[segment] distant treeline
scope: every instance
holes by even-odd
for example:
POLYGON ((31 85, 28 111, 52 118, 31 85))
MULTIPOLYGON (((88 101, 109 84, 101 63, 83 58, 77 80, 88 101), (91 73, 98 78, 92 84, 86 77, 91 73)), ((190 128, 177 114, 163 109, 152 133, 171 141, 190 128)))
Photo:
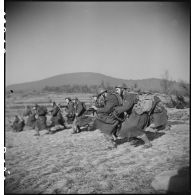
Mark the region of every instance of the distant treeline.
MULTIPOLYGON (((116 86, 111 86, 107 84, 103 84, 105 83, 103 82, 99 85, 89 85, 91 86, 85 85, 71 85, 55 86, 48 86, 44 87, 42 91, 45 92, 58 92, 75 93, 96 93, 99 88, 105 88, 109 90, 114 90, 114 87, 116 86)), ((133 90, 135 89, 139 91, 141 91, 142 90, 138 89, 136 84, 130 87, 129 87, 124 83, 121 85, 124 87, 130 88, 128 89, 133 90)), ((150 92, 157 92, 159 91, 150 90, 150 92)))
MULTIPOLYGON (((103 82, 99 85, 90 85, 92 86, 84 85, 72 85, 54 86, 48 86, 44 87, 42 91, 45 92, 54 92, 59 93, 63 92, 68 93, 96 93, 98 89, 98 88, 102 87, 107 89, 109 90, 113 90, 115 86, 105 85, 103 82)), ((158 90, 147 90, 148 92, 155 93, 164 93, 170 95, 178 95, 189 96, 190 94, 189 84, 188 87, 186 84, 182 83, 181 82, 179 88, 175 88, 174 86, 170 84, 169 87, 169 88, 164 89, 163 86, 158 90)), ((138 91, 142 92, 145 90, 140 89, 137 85, 136 83, 135 85, 128 87, 124 82, 122 85, 123 87, 127 87, 132 91, 136 89, 137 93, 138 91)))
MULTIPOLYGON (((59 86, 46 86, 41 90, 25 90, 15 91, 13 92, 19 93, 34 94, 38 94, 42 92, 66 93, 93 93, 93 94, 97 93, 98 89, 102 87, 103 88, 105 88, 109 90, 113 90, 115 86, 112 86, 108 83, 105 84, 103 80, 99 85, 89 85, 91 86, 85 85, 77 85, 79 84, 71 85, 70 84, 59 86)), ((148 92, 155 93, 163 93, 169 95, 175 95, 190 96, 190 85, 185 83, 186 82, 181 82, 180 81, 179 86, 174 85, 174 82, 173 82, 166 80, 162 80, 161 85, 161 86, 158 90, 154 90, 150 89, 146 91, 148 92)), ((122 83, 122 86, 130 89, 130 91, 134 91, 135 90, 138 92, 145 92, 145 90, 141 89, 135 82, 132 86, 128 86, 124 83, 122 83)), ((6 96, 10 96, 10 91, 6 91, 6 96)))
MULTIPOLYGON (((44 87, 42 91, 47 92, 58 92, 75 93, 96 93, 99 87, 100 89, 101 85, 93 85, 89 86, 85 85, 64 85, 62 86, 48 86, 44 87)), ((111 86, 105 88, 109 89, 113 89, 115 87, 109 87, 111 86)))

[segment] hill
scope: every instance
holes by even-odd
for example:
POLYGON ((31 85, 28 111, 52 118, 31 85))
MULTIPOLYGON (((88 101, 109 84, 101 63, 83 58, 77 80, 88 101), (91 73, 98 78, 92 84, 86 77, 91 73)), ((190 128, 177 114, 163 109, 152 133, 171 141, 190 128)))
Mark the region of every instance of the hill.
MULTIPOLYGON (((155 90, 160 91, 161 89, 161 79, 152 78, 139 80, 133 80, 121 79, 112 77, 102 74, 98 73, 84 72, 80 72, 76 73, 70 73, 59 75, 58 75, 44 79, 37 81, 23 83, 10 85, 5 89, 9 90, 12 89, 16 91, 36 90, 39 91, 43 89, 44 87, 49 86, 55 87, 65 85, 89 85, 87 86, 96 85, 100 85, 103 81, 106 87, 107 85, 113 86, 125 83, 128 87, 132 87, 136 84, 138 88, 142 89, 143 90, 155 90)), ((174 84, 177 88, 178 84, 178 83, 175 82, 174 84)))

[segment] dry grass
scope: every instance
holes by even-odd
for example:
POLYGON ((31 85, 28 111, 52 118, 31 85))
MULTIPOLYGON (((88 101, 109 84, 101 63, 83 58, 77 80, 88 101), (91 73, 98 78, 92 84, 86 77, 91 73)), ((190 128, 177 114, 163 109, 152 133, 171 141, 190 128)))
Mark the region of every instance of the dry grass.
MULTIPOLYGON (((71 134, 71 129, 64 130, 51 135, 45 135, 45 131, 41 131, 41 136, 38 138, 34 136, 35 131, 25 131, 18 133, 14 133, 10 131, 6 131, 6 166, 10 173, 6 178, 5 183, 5 193, 39 193, 43 194, 48 193, 58 194, 63 193, 157 193, 150 185, 155 175, 163 171, 182 167, 183 166, 189 166, 189 125, 186 120, 180 119, 181 124, 173 124, 170 131, 161 131, 161 134, 155 136, 150 133, 150 138, 153 144, 152 148, 144 149, 143 145, 131 146, 128 142, 121 144, 115 149, 111 149, 111 144, 107 142, 99 130, 91 132, 82 132, 79 134, 71 134)), ((177 115, 177 110, 169 110, 170 114, 177 115)))

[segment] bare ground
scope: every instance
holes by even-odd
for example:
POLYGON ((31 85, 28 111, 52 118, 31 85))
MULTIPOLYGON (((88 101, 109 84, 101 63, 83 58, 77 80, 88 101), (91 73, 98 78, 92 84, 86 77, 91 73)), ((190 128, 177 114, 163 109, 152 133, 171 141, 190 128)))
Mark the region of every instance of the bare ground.
MULTIPOLYGON (((156 175, 164 171, 180 168, 185 166, 189 166, 189 120, 183 120, 179 114, 179 118, 170 117, 171 130, 167 131, 161 131, 156 134, 152 133, 148 134, 153 145, 152 148, 144 149, 142 142, 136 146, 132 146, 127 142, 119 144, 117 148, 111 148, 111 145, 106 140, 99 130, 91 132, 82 132, 79 134, 71 134, 71 129, 64 130, 51 135, 46 135, 45 131, 41 131, 41 137, 34 137, 34 130, 29 130, 17 133, 6 131, 6 167, 10 174, 7 174, 5 182, 5 193, 58 193, 149 193, 161 193, 155 191, 151 186, 151 182, 156 175)), ((172 109, 168 113, 173 116, 179 112, 186 112, 186 110, 181 111, 172 109)))

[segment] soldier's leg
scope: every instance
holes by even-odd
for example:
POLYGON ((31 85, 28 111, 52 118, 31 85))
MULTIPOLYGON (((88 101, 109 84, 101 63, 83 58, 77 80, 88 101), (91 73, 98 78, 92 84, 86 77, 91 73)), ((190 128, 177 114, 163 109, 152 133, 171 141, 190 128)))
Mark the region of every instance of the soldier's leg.
POLYGON ((40 136, 39 129, 36 125, 35 128, 36 134, 35 132, 34 136, 40 136))
POLYGON ((77 127, 74 123, 73 125, 72 128, 73 129, 72 134, 78 133, 77 132, 77 127))
POLYGON ((139 138, 144 141, 145 145, 144 144, 144 148, 148 148, 152 146, 152 145, 147 136, 144 132, 143 134, 138 136, 138 138, 139 138))

